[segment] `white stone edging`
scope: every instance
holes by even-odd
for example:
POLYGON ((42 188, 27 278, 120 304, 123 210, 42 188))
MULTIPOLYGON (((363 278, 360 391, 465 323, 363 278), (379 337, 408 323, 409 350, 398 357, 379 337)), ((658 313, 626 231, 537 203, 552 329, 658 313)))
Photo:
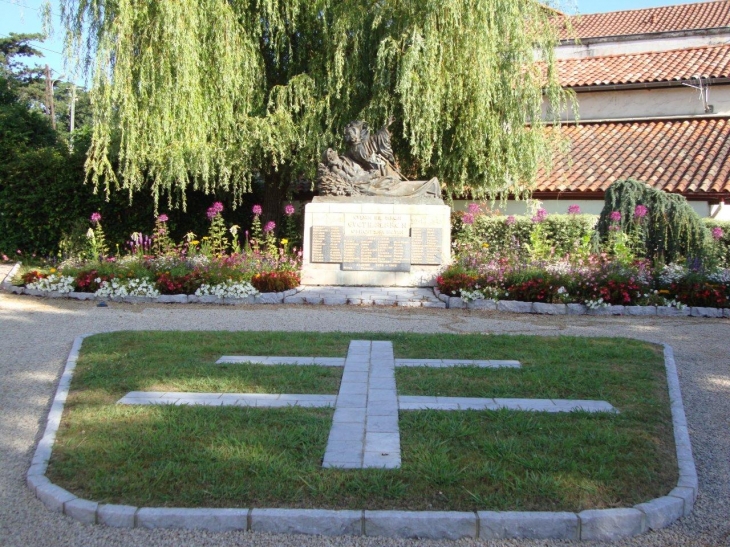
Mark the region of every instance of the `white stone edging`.
POLYGON ((20 268, 22 263, 16 262, 9 272, 4 278, 0 285, 0 289, 10 291, 12 286, 11 281, 14 276, 20 268))
POLYGON ((664 356, 679 471, 678 485, 667 495, 629 508, 586 510, 578 513, 566 512, 479 511, 473 512, 443 511, 387 511, 263 508, 139 508, 131 506, 99 503, 82 499, 52 483, 45 475, 83 339, 90 335, 81 335, 74 340, 49 413, 44 434, 37 447, 27 474, 27 485, 49 510, 62 513, 83 523, 126 528, 178 528, 217 531, 243 530, 276 533, 288 533, 442 539, 476 538, 493 539, 517 538, 609 541, 663 528, 692 511, 698 490, 698 481, 672 347, 664 343, 664 356))
POLYGON ((621 315, 644 316, 680 317, 684 316, 718 318, 730 318, 730 308, 720 308, 688 306, 682 309, 666 306, 638 306, 610 305, 592 309, 587 308, 584 304, 575 303, 563 304, 555 304, 506 300, 479 299, 471 301, 465 301, 460 297, 448 296, 440 292, 437 297, 445 303, 447 308, 497 311, 515 313, 526 313, 552 315, 580 315, 613 316, 621 315))

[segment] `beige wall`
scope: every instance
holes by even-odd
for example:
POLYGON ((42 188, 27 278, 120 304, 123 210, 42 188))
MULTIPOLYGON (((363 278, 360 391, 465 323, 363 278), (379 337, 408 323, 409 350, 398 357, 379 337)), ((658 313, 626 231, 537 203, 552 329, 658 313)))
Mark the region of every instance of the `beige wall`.
POLYGON ((591 43, 575 45, 567 45, 559 46, 555 51, 557 59, 601 56, 659 51, 724 44, 730 40, 730 32, 712 35, 665 38, 645 38, 633 40, 599 43, 591 43))
MULTIPOLYGON (((667 88, 609 91, 577 93, 579 121, 622 119, 632 119, 704 115, 704 103, 700 98, 698 90, 685 86, 674 88, 667 88)), ((708 93, 708 104, 713 105, 713 115, 730 115, 730 85, 709 86, 708 93)), ((573 119, 573 112, 564 112, 560 118, 565 121, 573 119)))
MULTIPOLYGON (((559 200, 556 199, 552 200, 542 200, 542 206, 551 214, 566 214, 570 205, 576 204, 580 206, 582 213, 589 214, 600 214, 604 204, 604 200, 580 200, 572 199, 559 200)), ((719 220, 730 220, 730 206, 722 206, 716 205, 711 207, 707 201, 690 201, 688 202, 697 213, 702 217, 710 217, 712 213, 719 220)), ((493 209, 499 210, 502 214, 509 215, 524 215, 527 211, 527 203, 523 201, 508 200, 505 207, 500 207, 498 203, 494 204, 493 209)), ((462 200, 458 200, 454 202, 453 209, 457 211, 462 211, 466 210, 470 201, 462 200)))

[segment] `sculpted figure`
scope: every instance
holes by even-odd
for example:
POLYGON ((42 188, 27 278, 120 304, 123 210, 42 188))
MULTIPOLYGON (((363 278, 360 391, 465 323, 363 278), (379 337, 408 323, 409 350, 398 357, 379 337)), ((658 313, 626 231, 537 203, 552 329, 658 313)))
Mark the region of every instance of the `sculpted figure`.
POLYGON ((358 195, 404 197, 427 197, 440 198, 440 185, 436 178, 426 181, 407 181, 396 167, 388 127, 392 121, 392 117, 386 125, 373 135, 370 134, 368 124, 362 121, 349 122, 344 131, 344 139, 349 148, 343 157, 329 147, 325 152, 318 168, 317 189, 321 195, 353 196, 358 195))

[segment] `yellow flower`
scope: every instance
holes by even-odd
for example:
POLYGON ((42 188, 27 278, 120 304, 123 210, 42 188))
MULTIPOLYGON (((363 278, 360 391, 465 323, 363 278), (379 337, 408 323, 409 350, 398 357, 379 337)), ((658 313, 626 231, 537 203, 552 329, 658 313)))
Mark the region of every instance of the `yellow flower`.
POLYGON ((198 245, 199 243, 199 241, 195 240, 194 240, 189 243, 193 245, 198 245))
POLYGON ((668 290, 660 290, 659 289, 658 294, 668 294, 671 292, 668 290))
POLYGON ((55 274, 57 272, 56 268, 50 268, 49 273, 51 274, 55 274))
POLYGON ((487 249, 489 246, 489 244, 485 242, 481 244, 483 249, 487 249))
POLYGON ((281 244, 283 245, 287 245, 289 243, 288 239, 281 239, 281 244))

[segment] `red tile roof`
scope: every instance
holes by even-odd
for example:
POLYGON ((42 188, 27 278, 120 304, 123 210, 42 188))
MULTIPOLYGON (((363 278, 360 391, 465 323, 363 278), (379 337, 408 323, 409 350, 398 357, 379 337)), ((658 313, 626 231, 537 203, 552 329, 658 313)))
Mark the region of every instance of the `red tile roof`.
POLYGON ((653 8, 582 15, 573 19, 573 32, 570 36, 564 30, 561 34, 562 39, 578 38, 583 39, 600 37, 617 36, 716 28, 730 27, 730 1, 724 0, 711 2, 676 5, 653 8))
POLYGON ((677 50, 581 58, 562 59, 556 62, 560 84, 565 87, 576 87, 600 85, 660 82, 687 80, 697 76, 712 78, 730 77, 730 45, 720 45, 677 50))
POLYGON ((585 123, 578 125, 563 125, 562 132, 571 141, 570 166, 565 158, 549 176, 543 171, 539 172, 536 192, 604 192, 613 181, 631 177, 663 190, 699 197, 707 193, 730 193, 730 118, 694 118, 694 119, 585 123))

